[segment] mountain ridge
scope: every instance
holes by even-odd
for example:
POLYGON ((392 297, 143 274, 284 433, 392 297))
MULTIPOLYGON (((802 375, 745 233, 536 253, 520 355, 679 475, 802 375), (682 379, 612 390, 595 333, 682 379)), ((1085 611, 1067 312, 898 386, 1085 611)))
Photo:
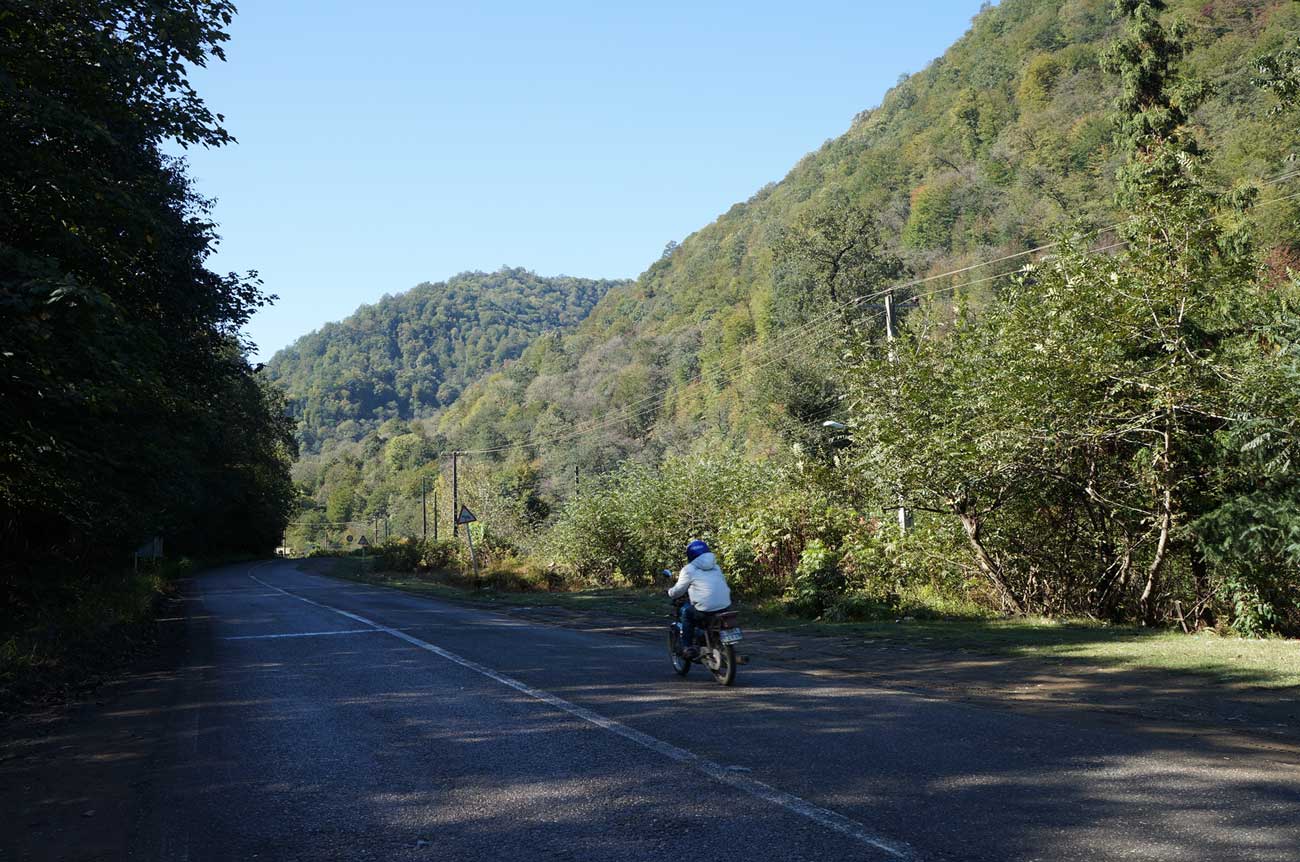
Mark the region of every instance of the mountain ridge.
POLYGON ((475 375, 515 359, 536 336, 573 327, 584 319, 599 298, 624 281, 563 276, 545 277, 521 267, 503 267, 495 272, 465 271, 440 282, 426 282, 360 307, 342 320, 326 324, 279 350, 267 363, 263 373, 286 392, 304 450, 315 453, 331 441, 357 441, 389 419, 418 419, 452 402, 475 375))
MULTIPOLYGON (((977 14, 968 33, 920 72, 906 77, 874 107, 858 113, 847 131, 801 159, 781 181, 767 185, 688 236, 629 286, 603 299, 562 349, 575 358, 566 377, 535 388, 584 394, 563 404, 503 404, 496 412, 526 417, 556 413, 557 423, 588 423, 627 402, 667 390, 671 384, 736 363, 784 331, 779 309, 782 297, 804 290, 802 275, 774 258, 781 233, 840 193, 876 216, 912 275, 927 276, 1039 245, 1071 218, 1102 225, 1113 220, 1113 175, 1116 162, 1110 115, 1116 84, 1098 66, 1101 48, 1116 29, 1108 2, 1008 1, 977 14), (573 373, 582 363, 576 357, 595 349, 621 357, 590 379, 573 373), (684 348, 693 355, 659 363, 645 360, 684 348), (624 398, 629 373, 645 383, 624 398), (586 395, 593 389, 606 394, 597 404, 586 395)), ((1218 93, 1195 117, 1199 132, 1214 145, 1215 167, 1225 179, 1270 176, 1300 147, 1300 133, 1278 134, 1267 116, 1270 100, 1250 83, 1250 57, 1280 47, 1300 29, 1296 4, 1273 2, 1174 2, 1169 15, 1194 19, 1199 35, 1186 62, 1191 70, 1219 80, 1218 93)), ((653 458, 688 441, 719 434, 733 446, 769 450, 780 441, 761 414, 772 411, 732 386, 710 391, 710 418, 666 398, 654 430, 634 424, 621 434, 597 434, 597 457, 533 449, 562 472, 578 460, 591 469, 606 469, 629 454, 653 458)), ((478 449, 547 437, 524 423, 486 438, 481 424, 462 421, 482 400, 517 397, 529 386, 511 386, 498 374, 475 382, 440 418, 438 428, 455 448, 478 449)), ((1269 245, 1290 246, 1299 241, 1294 205, 1259 213, 1269 245)), ((555 345, 538 346, 554 366, 555 345)), ((535 359, 525 350, 522 366, 535 359)))

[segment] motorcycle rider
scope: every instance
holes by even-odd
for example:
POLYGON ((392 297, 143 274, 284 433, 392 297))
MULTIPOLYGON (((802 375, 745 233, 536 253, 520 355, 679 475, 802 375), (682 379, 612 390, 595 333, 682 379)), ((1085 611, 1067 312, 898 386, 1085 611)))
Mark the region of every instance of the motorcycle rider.
POLYGON ((679 651, 683 657, 693 659, 698 657, 698 650, 694 645, 695 625, 703 620, 703 615, 724 610, 730 606, 731 599, 728 585, 714 555, 703 540, 694 540, 687 545, 686 552, 687 564, 680 571, 677 582, 668 590, 668 594, 673 600, 687 594, 689 600, 683 604, 681 610, 682 637, 679 651))

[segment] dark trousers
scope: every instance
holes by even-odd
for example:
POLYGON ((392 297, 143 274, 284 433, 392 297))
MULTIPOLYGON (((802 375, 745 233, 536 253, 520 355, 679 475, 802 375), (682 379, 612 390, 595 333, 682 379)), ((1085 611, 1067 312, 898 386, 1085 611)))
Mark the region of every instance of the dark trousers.
POLYGON ((695 646, 695 631, 697 623, 703 623, 708 615, 704 612, 697 611, 689 601, 682 605, 680 614, 682 634, 681 645, 683 649, 695 646))

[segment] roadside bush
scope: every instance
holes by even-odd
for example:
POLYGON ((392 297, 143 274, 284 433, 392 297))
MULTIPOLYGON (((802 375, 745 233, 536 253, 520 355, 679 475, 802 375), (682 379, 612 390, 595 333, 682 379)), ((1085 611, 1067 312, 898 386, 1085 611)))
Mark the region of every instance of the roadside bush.
POLYGON ((794 577, 802 553, 812 534, 807 521, 807 508, 800 492, 785 491, 755 502, 720 530, 718 548, 728 579, 736 590, 751 597, 781 594, 794 577))
POLYGON ((551 582, 546 571, 540 566, 523 558, 513 557, 501 561, 484 570, 479 579, 479 586, 505 592, 541 592, 550 590, 551 582))
MULTIPOLYGON (((465 526, 473 532, 474 549, 480 568, 484 568, 523 556, 526 551, 514 540, 518 538, 518 533, 509 533, 490 525, 485 520, 465 526)), ((465 565, 469 565, 469 553, 467 545, 462 556, 465 565)))
POLYGON ((87 578, 85 572, 55 572, 32 584, 0 617, 0 716, 21 704, 78 689, 93 682, 100 675, 119 666, 156 637, 153 619, 160 602, 172 591, 174 581, 193 572, 193 563, 188 558, 171 558, 141 562, 138 571, 102 570, 87 578))
POLYGON ((453 539, 425 540, 410 537, 392 539, 373 550, 381 569, 397 572, 411 573, 424 569, 438 570, 443 569, 458 569, 462 564, 462 545, 453 539))
POLYGON ((377 548, 376 551, 381 569, 400 572, 414 572, 420 564, 423 556, 423 548, 418 540, 406 538, 390 539, 377 548))
POLYGON ((422 565, 430 570, 451 569, 460 566, 460 544, 453 539, 438 539, 421 542, 422 554, 422 565))
POLYGON ((829 621, 864 621, 905 616, 919 619, 984 618, 994 613, 974 598, 986 587, 978 574, 967 565, 968 559, 948 523, 919 512, 907 534, 900 534, 892 510, 879 517, 860 517, 841 543, 839 567, 844 576, 843 592, 825 607, 822 616, 829 621))
POLYGON ((896 615, 918 619, 986 619, 1001 616, 989 603, 976 601, 967 593, 956 592, 942 586, 939 581, 921 582, 903 585, 898 595, 895 610, 896 615))
POLYGON ((822 616, 828 621, 837 622, 880 620, 893 618, 898 615, 897 596, 893 596, 892 600, 874 595, 861 593, 851 593, 838 597, 822 616))
POLYGON ((896 603, 901 571, 898 562, 898 530, 877 518, 859 517, 852 531, 845 535, 841 543, 841 568, 845 575, 848 594, 888 605, 896 603))
POLYGON ((856 516, 850 509, 834 503, 827 492, 809 477, 793 472, 781 475, 776 489, 763 497, 755 500, 721 528, 718 544, 726 573, 735 588, 748 597, 779 595, 789 588, 796 576, 804 551, 815 540, 829 547, 839 547, 856 516))
POLYGON ((820 540, 815 539, 810 542, 801 555, 795 576, 785 596, 785 607, 788 612, 801 616, 810 617, 820 616, 843 596, 845 580, 839 568, 839 553, 833 550, 820 540))
POLYGON ((542 556, 564 571, 574 580, 585 585, 608 586, 616 572, 638 570, 643 564, 644 555, 627 524, 626 513, 617 503, 617 482, 605 479, 591 483, 590 491, 570 501, 543 539, 542 556))
POLYGON ((627 464, 567 505, 543 540, 543 558, 590 585, 609 585, 622 581, 632 584, 649 584, 660 567, 673 567, 681 560, 684 547, 691 539, 702 538, 719 547, 724 567, 731 562, 719 539, 724 530, 780 482, 779 472, 766 465, 729 455, 708 458, 692 457, 670 458, 657 469, 640 464, 627 464))

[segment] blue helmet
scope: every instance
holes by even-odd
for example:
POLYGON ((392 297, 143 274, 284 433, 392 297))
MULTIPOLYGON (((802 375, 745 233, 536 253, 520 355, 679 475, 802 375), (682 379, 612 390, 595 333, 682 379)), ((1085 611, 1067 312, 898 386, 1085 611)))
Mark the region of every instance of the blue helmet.
POLYGON ((688 562, 692 562, 701 555, 711 552, 709 547, 703 540, 694 540, 686 547, 686 557, 688 562))

